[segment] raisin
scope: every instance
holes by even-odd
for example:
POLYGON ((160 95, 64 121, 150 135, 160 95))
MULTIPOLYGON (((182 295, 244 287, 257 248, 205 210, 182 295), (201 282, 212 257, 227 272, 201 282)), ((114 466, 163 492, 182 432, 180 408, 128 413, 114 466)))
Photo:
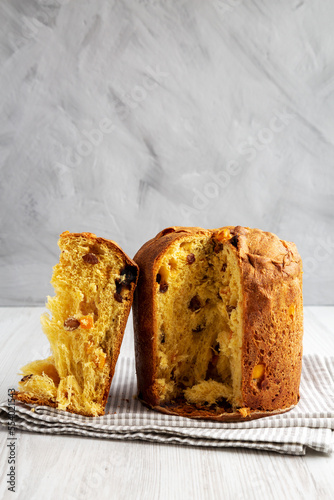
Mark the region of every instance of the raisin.
POLYGON ((221 241, 213 240, 213 249, 215 253, 217 253, 223 250, 223 243, 219 242, 221 241))
POLYGON ((85 255, 81 258, 83 259, 85 263, 92 264, 97 264, 99 261, 98 257, 94 254, 93 253, 89 253, 85 255))
POLYGON ((120 280, 116 279, 115 281, 116 289, 116 293, 119 294, 121 293, 123 287, 122 286, 122 282, 121 284, 120 280))
POLYGON ((121 293, 116 293, 118 292, 114 293, 114 297, 117 302, 122 303, 123 299, 123 297, 119 294, 121 293))
POLYGON ((121 280, 124 285, 129 285, 136 280, 138 271, 137 267, 129 265, 127 265, 122 269, 120 274, 121 276, 121 280))
POLYGON ((236 306, 228 305, 226 306, 226 310, 228 313, 230 315, 232 311, 236 308, 236 306))
POLYGON ((192 312, 198 311, 201 307, 201 303, 199 298, 196 294, 191 300, 188 307, 192 312))
POLYGON ((72 316, 64 321, 64 326, 66 330, 71 331, 76 330, 80 325, 80 321, 72 316))
POLYGON ((195 329, 192 329, 192 332, 197 333, 202 332, 204 330, 205 326, 206 325, 197 325, 195 329))
POLYGON ((165 293, 168 289, 168 284, 166 283, 161 283, 159 289, 159 290, 161 293, 165 293))
POLYGON ((28 374, 30 375, 25 375, 21 380, 21 382, 25 382, 34 376, 32 375, 34 374, 28 374))
POLYGON ((235 248, 239 248, 238 247, 239 238, 238 235, 234 235, 229 241, 235 248))
POLYGON ((156 282, 159 283, 161 282, 161 276, 159 272, 156 276, 156 282))
POLYGON ((186 260, 187 258, 187 263, 190 265, 194 263, 195 261, 195 255, 192 253, 191 253, 187 255, 186 260))

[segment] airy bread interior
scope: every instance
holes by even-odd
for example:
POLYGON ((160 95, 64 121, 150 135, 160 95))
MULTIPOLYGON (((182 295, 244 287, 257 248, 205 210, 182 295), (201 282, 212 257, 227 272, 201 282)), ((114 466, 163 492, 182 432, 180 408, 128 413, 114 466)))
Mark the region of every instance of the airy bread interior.
POLYGON ((189 403, 199 405, 215 405, 226 401, 234 408, 240 407, 242 399, 241 384, 242 313, 242 291, 240 271, 236 254, 232 245, 223 245, 218 237, 199 235, 184 237, 175 241, 162 256, 158 263, 159 269, 156 280, 157 330, 160 336, 157 340, 158 368, 157 382, 161 403, 166 404, 181 396, 189 403))
POLYGON ((41 317, 42 326, 51 346, 52 356, 47 359, 32 362, 20 369, 24 376, 19 385, 18 399, 27 401, 29 397, 40 401, 48 401, 58 408, 87 415, 98 415, 103 414, 110 383, 111 370, 117 359, 127 316, 131 303, 131 283, 136 280, 137 268, 127 265, 120 251, 117 251, 103 240, 94 239, 83 236, 70 237, 64 232, 59 243, 61 254, 59 263, 55 266, 51 283, 54 287, 56 293, 55 297, 48 297, 47 306, 51 313, 51 317, 46 313, 41 317))

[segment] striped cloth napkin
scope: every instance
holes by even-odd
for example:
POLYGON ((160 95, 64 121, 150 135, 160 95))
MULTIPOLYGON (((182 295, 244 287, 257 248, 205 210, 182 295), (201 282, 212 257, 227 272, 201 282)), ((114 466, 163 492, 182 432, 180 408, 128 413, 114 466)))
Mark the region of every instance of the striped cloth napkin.
MULTIPOLYGON (((14 423, 16 431, 27 431, 51 434, 71 434, 99 438, 127 440, 138 440, 165 443, 212 447, 216 448, 237 447, 274 451, 285 454, 304 455, 308 447, 322 453, 331 453, 333 448, 334 412, 334 357, 322 357, 311 355, 303 357, 303 367, 300 391, 301 399, 297 407, 287 413, 243 423, 219 423, 166 415, 148 409, 136 399, 136 382, 134 360, 130 358, 120 358, 117 367, 106 409, 106 415, 102 417, 87 417, 76 415, 46 407, 37 406, 33 407, 16 402, 14 423)), ((6 402, 0 405, 0 424, 8 426, 9 408, 6 402)))

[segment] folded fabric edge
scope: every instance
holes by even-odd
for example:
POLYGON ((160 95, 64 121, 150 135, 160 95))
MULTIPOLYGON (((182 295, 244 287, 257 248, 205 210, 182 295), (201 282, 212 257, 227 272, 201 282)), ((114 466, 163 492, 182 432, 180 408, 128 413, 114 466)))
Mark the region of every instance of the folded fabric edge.
POLYGON ((111 432, 95 431, 84 429, 85 428, 69 425, 64 426, 34 425, 25 421, 21 421, 16 424, 16 429, 22 431, 34 432, 57 435, 75 435, 83 437, 87 437, 124 440, 152 440, 161 443, 165 443, 188 444, 188 442, 193 445, 213 447, 225 447, 227 446, 238 447, 240 443, 244 443, 242 447, 258 449, 268 449, 290 454, 304 454, 307 447, 319 452, 330 454, 333 450, 333 441, 330 435, 319 440, 313 439, 302 442, 298 442, 298 438, 292 442, 280 442, 279 440, 267 441, 263 441, 242 439, 227 439, 226 437, 218 439, 208 436, 195 436, 187 435, 181 432, 177 433, 172 430, 168 432, 155 429, 118 429, 111 432), (297 446, 298 452, 294 451, 297 446), (304 452, 300 452, 303 447, 304 452))
MULTIPOLYGON (((255 443, 251 441, 243 440, 236 441, 230 440, 212 440, 200 438, 173 436, 166 436, 159 433, 144 433, 138 432, 122 434, 124 433, 100 433, 97 435, 93 432, 75 428, 68 427, 55 433, 53 428, 44 428, 35 426, 31 427, 21 424, 16 427, 21 432, 25 432, 58 435, 73 435, 88 438, 98 438, 114 440, 137 441, 151 442, 155 443, 164 444, 186 445, 198 447, 217 448, 247 448, 262 451, 270 451, 283 454, 296 455, 305 455, 306 451, 306 446, 298 443, 275 443, 267 442, 255 443)), ((324 451, 322 449, 315 451, 324 451)))

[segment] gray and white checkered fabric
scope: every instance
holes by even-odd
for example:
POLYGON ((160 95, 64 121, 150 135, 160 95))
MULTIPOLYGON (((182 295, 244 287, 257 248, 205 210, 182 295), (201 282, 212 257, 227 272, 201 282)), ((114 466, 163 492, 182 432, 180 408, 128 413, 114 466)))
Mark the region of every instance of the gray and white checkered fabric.
MULTIPOLYGON (((295 455, 304 455, 308 447, 322 453, 331 453, 333 448, 334 412, 334 357, 322 357, 312 355, 303 357, 303 368, 300 392, 301 399, 297 407, 287 413, 243 423, 219 423, 166 415, 147 409, 136 398, 136 383, 134 359, 120 357, 112 384, 105 417, 86 417, 72 414, 47 407, 35 406, 32 412, 31 406, 15 403, 15 427, 17 431, 27 431, 51 434, 69 434, 99 438, 129 440, 138 440, 165 443, 222 448, 227 447, 239 447, 273 451, 295 455)), ((8 407, 6 402, 0 405, 0 424, 8 425, 8 407)))

